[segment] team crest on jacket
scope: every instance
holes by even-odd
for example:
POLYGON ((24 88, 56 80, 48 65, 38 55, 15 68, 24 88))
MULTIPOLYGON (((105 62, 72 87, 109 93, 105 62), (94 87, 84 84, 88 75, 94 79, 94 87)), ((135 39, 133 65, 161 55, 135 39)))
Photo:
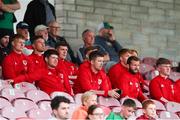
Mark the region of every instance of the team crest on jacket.
POLYGON ((60 73, 59 74, 60 78, 63 79, 64 75, 60 73))
POLYGON ((48 75, 52 75, 52 73, 50 72, 48 72, 48 75))
POLYGON ((162 85, 161 83, 161 87, 164 87, 163 83, 162 85))
POLYGON ((26 66, 27 65, 27 61, 25 60, 21 61, 24 63, 22 64, 26 66))
POLYGON ((98 84, 100 85, 102 83, 102 79, 98 79, 98 84))

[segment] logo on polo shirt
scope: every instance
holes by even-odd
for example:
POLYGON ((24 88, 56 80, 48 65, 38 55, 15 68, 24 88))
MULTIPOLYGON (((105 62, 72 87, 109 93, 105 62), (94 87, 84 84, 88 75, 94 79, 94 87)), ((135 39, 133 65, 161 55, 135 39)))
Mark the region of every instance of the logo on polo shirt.
POLYGON ((163 83, 162 85, 161 83, 161 87, 164 87, 163 83))
POLYGON ((52 75, 52 73, 50 72, 48 72, 48 75, 52 75))
POLYGON ((98 79, 98 84, 100 85, 102 83, 102 79, 98 79))
POLYGON ((27 61, 25 60, 21 61, 24 63, 22 64, 26 66, 27 65, 27 61))

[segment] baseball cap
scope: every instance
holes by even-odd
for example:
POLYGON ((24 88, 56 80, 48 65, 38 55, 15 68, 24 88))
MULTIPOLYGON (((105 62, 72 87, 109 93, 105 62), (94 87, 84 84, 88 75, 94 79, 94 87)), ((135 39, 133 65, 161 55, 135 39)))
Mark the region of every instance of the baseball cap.
POLYGON ((22 21, 21 21, 16 25, 16 29, 20 28, 21 29, 28 29, 29 27, 30 26, 26 23, 22 21))
POLYGON ((111 23, 106 22, 103 22, 99 24, 98 27, 98 31, 102 29, 103 28, 108 29, 112 29, 115 28, 111 25, 109 24, 111 23))
POLYGON ((46 30, 48 27, 42 24, 41 25, 37 25, 34 30, 35 34, 37 31, 46 30))

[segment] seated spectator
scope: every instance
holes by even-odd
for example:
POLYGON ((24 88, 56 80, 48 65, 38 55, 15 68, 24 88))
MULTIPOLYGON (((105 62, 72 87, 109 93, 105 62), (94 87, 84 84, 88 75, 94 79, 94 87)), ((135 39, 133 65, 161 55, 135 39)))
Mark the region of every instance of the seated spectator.
POLYGON ((134 56, 138 57, 138 53, 137 50, 133 49, 130 49, 129 54, 130 52, 131 56, 134 56))
POLYGON ((122 49, 122 47, 116 40, 115 36, 113 32, 113 26, 112 26, 107 22, 103 22, 98 26, 98 30, 99 34, 95 37, 95 44, 96 44, 100 46, 105 49, 106 53, 107 51, 110 57, 110 60, 113 61, 118 62, 119 58, 118 56, 118 52, 122 49))
POLYGON ((84 60, 85 59, 86 59, 85 53, 85 49, 92 46, 97 47, 99 50, 104 52, 105 50, 101 47, 99 45, 95 45, 94 43, 95 35, 94 37, 94 32, 88 29, 87 29, 83 31, 82 35, 82 39, 84 43, 84 45, 83 45, 78 49, 77 54, 77 59, 79 64, 81 64, 84 60))
POLYGON ((9 41, 9 37, 11 37, 7 34, 9 33, 4 32, 2 33, 0 33, 0 67, 2 63, 2 62, 6 55, 7 56, 9 54, 10 50, 9 46, 8 48, 9 41))
POLYGON ((125 73, 121 75, 117 83, 117 88, 121 90, 122 90, 121 98, 122 97, 127 97, 125 96, 131 97, 137 99, 141 101, 145 100, 146 98, 142 91, 141 87, 141 84, 145 83, 144 82, 144 81, 142 77, 139 72, 140 60, 140 59, 134 56, 130 56, 132 57, 129 57, 127 61, 128 67, 128 72, 123 72, 125 73))
POLYGON ((154 78, 150 83, 149 87, 150 91, 150 96, 154 99, 158 100, 164 103, 167 103, 169 101, 178 101, 175 98, 176 95, 175 90, 175 84, 173 80, 169 79, 169 77, 171 70, 171 63, 168 59, 164 58, 159 58, 156 63, 157 69, 159 71, 159 75, 154 78))
POLYGON ((45 40, 41 37, 43 36, 34 36, 32 40, 32 46, 34 50, 32 54, 28 56, 28 64, 29 62, 28 71, 30 72, 34 72, 34 70, 37 70, 45 67, 45 62, 43 56, 43 54, 45 50, 45 40))
POLYGON ((101 53, 97 51, 93 51, 95 52, 90 53, 89 58, 90 61, 88 61, 84 64, 82 64, 83 66, 82 68, 80 65, 78 77, 76 81, 75 80, 74 91, 76 93, 82 93, 87 91, 92 90, 97 94, 99 95, 110 96, 115 98, 119 98, 120 96, 116 91, 119 89, 111 89, 111 85, 109 79, 103 69, 103 67, 104 55, 101 53))
POLYGON ((117 113, 111 112, 107 118, 105 119, 108 120, 122 120, 130 118, 129 117, 133 115, 136 108, 136 103, 131 99, 126 99, 123 103, 122 107, 121 105, 121 109, 120 113, 117 113))
POLYGON ((48 38, 48 27, 44 25, 37 25, 34 30, 35 37, 36 36, 42 36, 45 41, 46 45, 46 46, 50 47, 47 42, 48 38))
POLYGON ((68 120, 70 116, 69 115, 70 109, 69 111, 70 107, 70 100, 63 96, 57 96, 51 100, 51 106, 53 113, 53 118, 50 120, 68 120))
POLYGON ((75 110, 72 116, 72 119, 74 120, 78 119, 77 120, 79 119, 84 120, 86 120, 86 118, 88 114, 87 115, 88 108, 92 105, 98 104, 97 103, 97 96, 94 92, 90 91, 88 91, 84 93, 83 94, 81 98, 82 104, 82 106, 81 106, 75 110))
POLYGON ((135 119, 138 120, 155 120, 157 118, 156 111, 156 106, 154 102, 152 100, 148 99, 144 101, 143 101, 142 105, 143 111, 144 114, 140 116, 137 118, 135 119))
POLYGON ((29 33, 28 28, 29 30, 29 25, 26 23, 22 21, 20 21, 16 26, 16 30, 17 34, 19 34, 23 36, 25 40, 25 46, 27 46, 31 45, 31 42, 29 38, 29 33))
POLYGON ((60 43, 59 41, 56 45, 56 49, 59 54, 59 59, 57 69, 61 71, 67 75, 69 79, 73 80, 76 79, 78 71, 78 69, 76 65, 71 62, 66 60, 68 49, 68 44, 66 42, 62 41, 60 43), (72 78, 75 77, 74 79, 72 78))
POLYGON ((180 79, 176 81, 175 84, 175 89, 176 87, 175 91, 176 95, 175 96, 176 101, 180 103, 180 96, 179 98, 180 94, 180 79))
POLYGON ((123 48, 125 49, 121 49, 119 52, 119 62, 111 67, 108 74, 109 77, 112 85, 112 88, 116 88, 117 83, 121 75, 123 75, 124 72, 127 72, 127 60, 130 56, 129 49, 123 48))
POLYGON ((12 45, 12 49, 11 53, 7 56, 5 58, 3 61, 2 66, 2 71, 4 79, 11 79, 17 77, 17 76, 26 74, 28 70, 28 63, 27 58, 22 52, 23 49, 25 45, 24 43, 25 41, 23 37, 23 36, 16 34, 13 36, 12 37, 11 43, 12 45))
POLYGON ((23 50, 23 52, 25 55, 29 55, 32 54, 33 50, 32 49, 31 42, 29 36, 29 32, 28 28, 29 30, 29 25, 27 23, 20 21, 22 22, 19 22, 16 26, 16 30, 17 34, 22 35, 25 41, 25 46, 23 50))
POLYGON ((88 113, 87 120, 105 120, 105 115, 103 110, 100 106, 96 105, 92 105, 88 108, 88 112, 86 113, 88 113))
POLYGON ((51 49, 46 51, 45 51, 44 55, 44 59, 46 63, 46 66, 44 68, 38 69, 35 71, 34 72, 23 75, 19 75, 19 76, 13 78, 13 80, 9 80, 9 81, 14 83, 14 84, 26 81, 31 83, 35 81, 37 86, 43 91, 50 95, 51 93, 55 91, 59 91, 66 92, 72 95, 73 92, 71 87, 69 83, 68 77, 65 74, 61 73, 58 71, 56 69, 58 62, 58 52, 55 50, 51 49))
POLYGON ((55 48, 55 44, 62 41, 66 42, 68 45, 68 51, 67 60, 72 61, 74 63, 76 63, 76 56, 75 58, 74 53, 70 46, 64 37, 62 37, 59 35, 60 31, 60 26, 58 22, 56 21, 50 21, 48 24, 48 29, 49 27, 48 32, 49 36, 47 42, 48 46, 53 47, 51 48, 55 48))

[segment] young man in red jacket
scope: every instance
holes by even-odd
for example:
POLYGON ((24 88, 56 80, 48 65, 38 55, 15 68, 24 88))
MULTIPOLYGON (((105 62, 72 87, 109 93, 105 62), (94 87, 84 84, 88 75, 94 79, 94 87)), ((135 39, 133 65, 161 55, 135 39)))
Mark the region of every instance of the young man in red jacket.
POLYGON ((59 55, 58 65, 57 66, 57 70, 64 72, 68 77, 70 80, 75 80, 77 77, 78 70, 77 66, 73 63, 69 61, 66 60, 68 52, 68 44, 66 42, 62 41, 60 42, 58 42, 55 47, 59 55))
POLYGON ((127 66, 127 60, 130 56, 129 49, 123 48, 125 49, 121 49, 119 52, 119 59, 120 59, 118 63, 112 66, 109 71, 108 75, 110 79, 112 86, 112 88, 116 88, 117 86, 118 80, 123 73, 128 71, 127 66))
POLYGON ((127 61, 128 67, 128 72, 126 72, 120 76, 120 78, 118 80, 117 84, 117 88, 122 90, 121 98, 122 97, 127 97, 125 96, 131 97, 137 99, 141 101, 145 100, 146 98, 143 94, 140 84, 140 80, 141 78, 139 73, 140 59, 134 56, 130 56, 132 57, 129 57, 127 61))
POLYGON ((12 49, 11 53, 7 56, 6 56, 4 60, 3 59, 2 68, 3 78, 6 79, 11 79, 20 75, 23 75, 27 73, 28 69, 28 65, 27 56, 25 56, 22 52, 23 49, 25 45, 24 43, 25 41, 23 37, 23 36, 16 34, 12 36, 12 42, 11 40, 12 49))
POLYGON ((159 100, 164 103, 167 103, 168 101, 172 101, 179 102, 176 99, 176 95, 177 95, 176 91, 175 82, 173 80, 169 79, 169 77, 171 70, 171 63, 168 59, 164 58, 159 58, 156 63, 157 69, 159 71, 159 75, 156 77, 151 81, 149 86, 150 90, 150 94, 153 99, 159 100))
POLYGON ((55 50, 51 49, 46 51, 45 51, 44 55, 44 59, 46 63, 45 67, 35 71, 33 73, 29 73, 24 75, 21 75, 10 80, 10 82, 13 82, 14 84, 25 81, 29 82, 33 82, 36 81, 36 85, 43 91, 49 94, 49 96, 52 92, 57 91, 61 91, 66 92, 72 95, 73 92, 72 91, 71 87, 69 83, 69 81, 66 75, 56 70, 56 67, 58 63, 58 52, 55 50))
POLYGON ((39 36, 34 36, 33 41, 33 45, 32 43, 33 50, 34 50, 32 54, 28 56, 28 61, 29 63, 28 68, 28 72, 34 72, 34 70, 37 70, 45 67, 45 60, 44 62, 43 54, 45 50, 45 39, 44 41, 43 37, 39 36))
POLYGON ((93 51, 95 52, 91 52, 89 56, 89 61, 85 62, 87 63, 82 66, 84 67, 80 67, 78 77, 76 81, 75 82, 74 89, 75 93, 82 93, 91 90, 95 92, 95 93, 99 95, 110 96, 115 98, 119 98, 120 96, 116 91, 119 89, 111 89, 111 85, 108 77, 104 71, 103 68, 104 55, 101 53, 97 51, 93 51))

